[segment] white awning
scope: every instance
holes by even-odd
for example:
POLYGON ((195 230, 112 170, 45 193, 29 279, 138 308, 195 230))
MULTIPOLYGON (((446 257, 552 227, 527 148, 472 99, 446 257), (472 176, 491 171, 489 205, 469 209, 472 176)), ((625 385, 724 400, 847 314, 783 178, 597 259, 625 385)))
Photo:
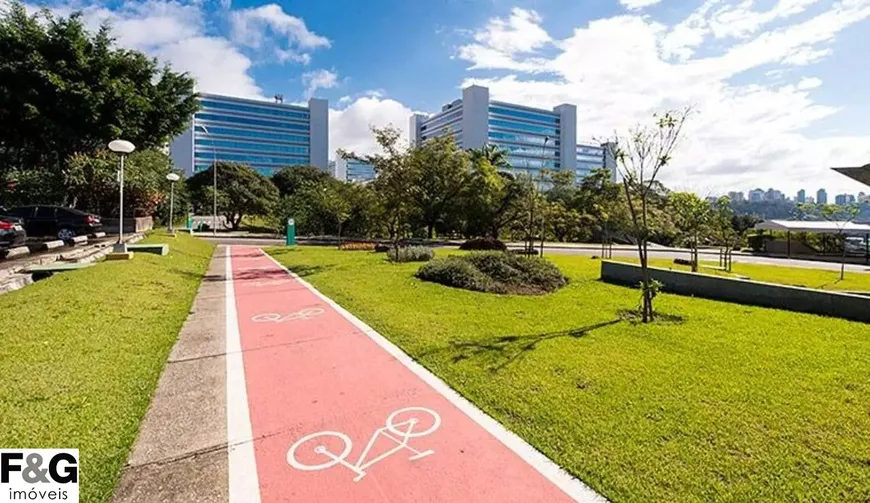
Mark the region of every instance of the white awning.
POLYGON ((802 221, 780 220, 768 220, 758 223, 753 228, 757 230, 766 230, 798 232, 821 233, 837 234, 841 232, 849 234, 870 234, 870 225, 852 222, 838 221, 802 221))

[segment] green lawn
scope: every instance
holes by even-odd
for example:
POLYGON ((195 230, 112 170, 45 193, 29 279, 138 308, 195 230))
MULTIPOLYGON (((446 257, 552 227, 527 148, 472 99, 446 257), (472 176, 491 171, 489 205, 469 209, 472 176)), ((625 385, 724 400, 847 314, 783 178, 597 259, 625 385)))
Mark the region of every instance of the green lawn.
MULTIPOLYGON (((840 271, 778 266, 774 265, 752 264, 733 262, 731 275, 744 277, 758 281, 830 290, 849 291, 870 291, 870 274, 846 271, 844 280, 840 280, 840 271)), ((674 264, 673 259, 651 258, 649 266, 684 271, 690 271, 690 266, 674 264)), ((719 264, 715 261, 704 261, 705 257, 701 256, 699 273, 729 276, 729 274, 715 269, 719 264)), ((612 260, 639 263, 638 259, 629 257, 616 257, 612 260)))
POLYGON ((550 256, 572 281, 569 286, 555 294, 531 297, 501 296, 459 290, 420 281, 412 276, 420 264, 388 264, 381 255, 302 246, 294 250, 271 249, 274 256, 393 341, 469 399, 608 498, 617 501, 868 501, 870 490, 870 327, 845 320, 662 294, 656 307, 670 319, 647 326, 627 320, 623 311, 637 307, 639 291, 598 282, 599 262, 582 256, 550 256))
POLYGON ((138 252, 132 261, 100 263, 90 268, 55 275, 21 290, 0 296, 0 312, 4 313, 0 335, 0 447, 63 447, 80 449, 82 502, 108 502, 169 352, 186 317, 213 250, 213 245, 185 234, 174 238, 155 233, 142 242, 171 243, 168 257, 138 252))

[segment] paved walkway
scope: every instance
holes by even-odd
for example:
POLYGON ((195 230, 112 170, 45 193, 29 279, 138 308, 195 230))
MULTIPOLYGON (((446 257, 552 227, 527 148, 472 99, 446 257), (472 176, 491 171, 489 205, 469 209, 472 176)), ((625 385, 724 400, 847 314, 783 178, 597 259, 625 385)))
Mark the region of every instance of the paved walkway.
MULTIPOLYGON (((256 247, 219 247, 210 278, 223 284, 225 351, 214 357, 198 358, 225 365, 225 378, 198 382, 211 390, 198 394, 211 403, 188 404, 182 424, 189 424, 191 406, 205 411, 225 407, 225 415, 216 410, 213 418, 203 418, 202 428, 220 428, 225 442, 215 442, 214 435, 173 426, 169 416, 155 422, 153 411, 167 411, 166 373, 177 373, 177 362, 167 367, 115 498, 116 502, 149 501, 158 493, 161 501, 293 502, 539 502, 600 501, 604 500, 461 397, 370 328, 286 270, 256 247), (156 436, 171 444, 167 431, 187 454, 144 455, 152 451, 156 436), (188 472, 204 468, 220 474, 202 481, 188 472), (224 397, 214 398, 214 389, 226 387, 224 397), (177 488, 183 480, 191 480, 187 487, 177 488), (190 443, 188 436, 205 440, 190 443)), ((207 290, 212 300, 217 291, 207 290)))

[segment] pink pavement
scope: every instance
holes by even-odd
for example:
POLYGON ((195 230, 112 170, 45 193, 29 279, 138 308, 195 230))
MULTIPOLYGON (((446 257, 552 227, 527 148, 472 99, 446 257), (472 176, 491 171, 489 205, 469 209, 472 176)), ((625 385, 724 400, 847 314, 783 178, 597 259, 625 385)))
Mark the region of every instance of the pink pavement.
POLYGON ((302 283, 287 273, 256 247, 231 247, 231 264, 256 465, 261 502, 500 502, 563 502, 575 500, 382 347, 302 283))

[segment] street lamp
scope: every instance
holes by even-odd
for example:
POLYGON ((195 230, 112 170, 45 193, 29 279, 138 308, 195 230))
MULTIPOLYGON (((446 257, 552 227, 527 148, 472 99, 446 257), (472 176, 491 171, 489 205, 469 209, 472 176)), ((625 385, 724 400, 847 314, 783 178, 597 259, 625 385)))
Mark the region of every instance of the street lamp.
POLYGON ((127 253, 126 244, 123 239, 123 207, 124 201, 123 197, 124 193, 124 165, 125 157, 135 150, 135 146, 130 142, 125 140, 117 139, 110 142, 108 146, 110 150, 120 155, 120 169, 118 178, 120 187, 119 225, 119 236, 117 244, 113 248, 113 252, 118 253, 127 253))
POLYGON ((205 125, 200 125, 200 127, 209 138, 212 144, 213 162, 212 168, 213 170, 213 223, 212 228, 213 236, 216 235, 217 221, 217 177, 216 154, 216 148, 215 141, 208 129, 205 125))
POLYGON ((170 195, 170 209, 169 228, 170 232, 174 232, 174 185, 180 178, 179 174, 173 173, 166 174, 166 178, 170 183, 171 190, 170 195))

